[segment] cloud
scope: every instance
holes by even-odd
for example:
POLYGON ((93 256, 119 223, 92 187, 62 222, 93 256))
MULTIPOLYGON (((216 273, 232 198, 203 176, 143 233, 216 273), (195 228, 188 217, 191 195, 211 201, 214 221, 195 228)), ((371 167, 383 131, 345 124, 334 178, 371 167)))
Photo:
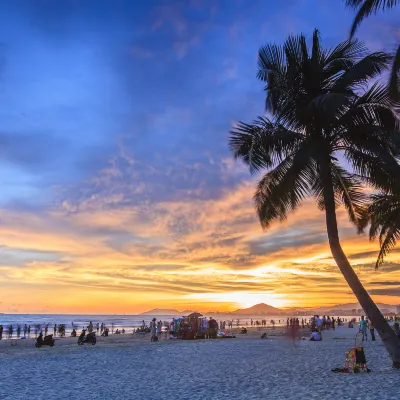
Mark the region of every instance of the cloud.
POLYGON ((392 296, 400 296, 400 287, 396 287, 398 288, 377 289, 372 289, 368 290, 369 294, 373 295, 392 296))
POLYGON ((369 282, 369 285, 389 286, 400 286, 400 281, 378 281, 374 282, 369 282))

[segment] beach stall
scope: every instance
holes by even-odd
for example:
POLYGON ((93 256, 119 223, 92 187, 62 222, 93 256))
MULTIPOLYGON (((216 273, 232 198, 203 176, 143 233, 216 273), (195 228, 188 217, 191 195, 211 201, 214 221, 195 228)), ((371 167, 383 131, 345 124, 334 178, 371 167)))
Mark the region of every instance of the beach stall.
POLYGON ((173 338, 178 338, 184 340, 188 340, 199 339, 204 338, 204 319, 201 313, 195 312, 188 315, 173 319, 170 324, 170 332, 173 338))

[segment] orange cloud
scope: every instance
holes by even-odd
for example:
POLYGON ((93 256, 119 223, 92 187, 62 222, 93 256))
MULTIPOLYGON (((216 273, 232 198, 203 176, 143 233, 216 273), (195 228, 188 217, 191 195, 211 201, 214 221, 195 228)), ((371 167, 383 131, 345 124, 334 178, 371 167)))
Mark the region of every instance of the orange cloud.
MULTIPOLYGON (((249 181, 238 186, 232 191, 226 190, 218 199, 166 202, 104 209, 99 202, 90 203, 75 212, 66 211, 63 207, 48 210, 41 215, 1 212, 4 216, 0 229, 3 246, 0 251, 5 255, 0 263, 0 279, 5 307, 11 308, 12 298, 20 298, 19 312, 43 312, 44 305, 50 302, 53 309, 68 312, 117 312, 134 313, 153 307, 180 306, 188 302, 194 306, 214 310, 229 310, 261 301, 280 306, 309 306, 341 303, 355 300, 331 257, 326 238, 324 216, 310 199, 283 224, 276 223, 266 232, 261 231, 251 199, 255 182, 249 181)), ((358 236, 348 221, 344 210, 338 210, 338 218, 340 223, 343 247, 366 286, 376 291, 386 286, 376 283, 399 279, 396 268, 383 269, 376 273, 372 268, 378 248, 377 243, 370 243, 366 236, 358 236)), ((375 298, 391 302, 396 299, 380 294, 375 298)), ((388 262, 397 262, 397 254, 393 253, 388 262)))

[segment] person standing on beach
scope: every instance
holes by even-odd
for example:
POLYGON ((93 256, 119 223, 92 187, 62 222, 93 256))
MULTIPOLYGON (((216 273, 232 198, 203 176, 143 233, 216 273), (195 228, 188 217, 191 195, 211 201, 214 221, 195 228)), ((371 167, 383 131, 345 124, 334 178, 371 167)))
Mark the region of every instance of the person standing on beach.
POLYGON ((151 341, 153 342, 157 336, 157 325, 156 318, 153 318, 153 319, 150 324, 151 334, 151 341))
POLYGON ((158 321, 157 326, 157 338, 160 339, 161 339, 162 325, 162 321, 160 321, 162 320, 158 321))
POLYGON ((372 322, 370 322, 369 327, 370 332, 371 336, 371 340, 373 341, 377 341, 376 340, 374 332, 374 326, 372 322))
MULTIPOLYGON (((215 339, 217 338, 218 326, 218 322, 214 319, 211 316, 209 322, 210 338, 215 339)), ((238 319, 237 321, 239 321, 238 319)))
POLYGON ((316 319, 315 320, 317 328, 317 329, 320 333, 322 330, 323 323, 323 319, 320 318, 319 315, 316 315, 316 319))
POLYGON ((360 322, 360 326, 359 331, 362 332, 362 339, 363 341, 365 337, 366 342, 368 340, 367 337, 367 322, 364 317, 365 316, 362 316, 360 322))
POLYGON ((3 327, 1 324, 0 326, 0 340, 2 340, 3 331, 3 327))
POLYGON ((55 324, 53 329, 54 335, 55 336, 56 336, 57 330, 57 325, 55 324))
POLYGON ((209 339, 209 322, 206 316, 203 321, 203 323, 204 335, 205 339, 209 339))

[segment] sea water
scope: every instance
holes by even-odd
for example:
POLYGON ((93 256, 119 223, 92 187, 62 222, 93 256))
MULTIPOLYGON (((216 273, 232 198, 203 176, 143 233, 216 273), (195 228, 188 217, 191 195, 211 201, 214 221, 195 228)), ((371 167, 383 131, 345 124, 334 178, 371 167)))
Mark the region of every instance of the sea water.
MULTIPOLYGON (((15 337, 17 325, 21 326, 21 332, 25 324, 31 327, 31 335, 34 330, 34 325, 40 325, 43 329, 47 324, 49 328, 49 333, 53 333, 52 330, 55 324, 65 324, 67 336, 72 331, 73 326, 79 331, 83 328, 85 328, 92 322, 96 331, 96 323, 107 325, 111 333, 117 329, 125 329, 126 333, 131 333, 137 328, 144 324, 148 326, 153 318, 163 321, 166 326, 173 318, 180 317, 179 315, 104 315, 94 314, 95 315, 82 314, 0 314, 0 323, 4 328, 3 338, 7 327, 13 325, 15 337)), ((270 322, 273 318, 276 326, 285 325, 287 316, 252 316, 245 317, 219 314, 212 316, 218 321, 233 321, 233 327, 251 325, 251 320, 256 321, 266 320, 268 326, 272 326, 270 322)), ((305 318, 310 317, 301 317, 298 319, 305 318)))

